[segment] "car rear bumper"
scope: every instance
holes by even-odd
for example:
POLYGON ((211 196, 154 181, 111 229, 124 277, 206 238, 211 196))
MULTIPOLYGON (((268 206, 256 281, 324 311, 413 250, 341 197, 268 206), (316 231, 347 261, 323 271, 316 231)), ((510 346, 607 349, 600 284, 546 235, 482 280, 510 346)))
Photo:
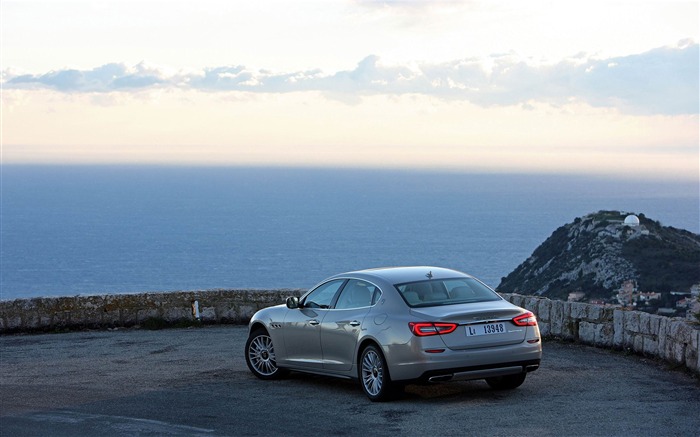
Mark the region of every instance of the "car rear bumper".
POLYGON ((403 351, 398 348, 392 348, 388 361, 388 365, 391 378, 395 381, 412 380, 427 380, 438 381, 480 379, 532 371, 536 370, 539 366, 542 353, 541 341, 534 344, 524 342, 519 344, 479 349, 455 350, 446 349, 441 352, 423 350, 418 351, 414 348, 408 347, 403 351))
POLYGON ((495 367, 491 365, 487 366, 481 366, 453 369, 445 369, 425 372, 419 379, 431 382, 440 382, 481 379, 493 377, 510 375, 537 370, 539 368, 540 360, 531 360, 533 361, 510 363, 505 363, 499 364, 495 367))

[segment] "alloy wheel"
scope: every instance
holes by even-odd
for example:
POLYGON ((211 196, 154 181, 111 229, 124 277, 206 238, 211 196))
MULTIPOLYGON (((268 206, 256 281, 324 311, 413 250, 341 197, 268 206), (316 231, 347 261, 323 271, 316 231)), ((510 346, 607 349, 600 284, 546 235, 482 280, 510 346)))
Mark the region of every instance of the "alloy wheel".
POLYGON ((278 369, 276 363, 274 349, 272 340, 268 335, 260 334, 252 339, 248 351, 248 355, 249 361, 254 370, 263 376, 272 376, 278 369))

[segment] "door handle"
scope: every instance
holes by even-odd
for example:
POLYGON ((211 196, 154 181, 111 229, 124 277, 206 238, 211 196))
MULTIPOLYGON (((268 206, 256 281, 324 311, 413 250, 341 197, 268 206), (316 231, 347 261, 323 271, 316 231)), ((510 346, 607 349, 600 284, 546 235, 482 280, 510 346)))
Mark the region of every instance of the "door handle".
POLYGON ((308 323, 313 326, 315 326, 319 325, 319 321, 315 319, 313 319, 308 322, 308 323))
POLYGON ((349 322, 349 325, 355 327, 359 326, 360 324, 360 322, 356 320, 352 320, 354 321, 349 322))

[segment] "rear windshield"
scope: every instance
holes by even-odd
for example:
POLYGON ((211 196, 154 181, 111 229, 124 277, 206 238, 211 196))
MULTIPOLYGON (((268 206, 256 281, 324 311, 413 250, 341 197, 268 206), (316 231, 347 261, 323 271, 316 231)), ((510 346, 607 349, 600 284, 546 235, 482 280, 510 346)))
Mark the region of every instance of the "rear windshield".
POLYGON ((455 278, 452 279, 428 280, 424 281, 396 284, 395 286, 409 306, 414 307, 422 307, 470 303, 502 300, 499 295, 478 280, 471 278, 455 278))

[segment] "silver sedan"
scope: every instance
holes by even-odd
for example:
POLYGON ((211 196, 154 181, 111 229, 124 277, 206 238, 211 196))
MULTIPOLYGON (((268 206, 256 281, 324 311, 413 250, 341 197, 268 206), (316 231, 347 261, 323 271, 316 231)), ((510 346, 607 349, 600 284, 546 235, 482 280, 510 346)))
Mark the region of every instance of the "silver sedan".
POLYGON ((476 278, 458 271, 436 267, 398 267, 354 271, 333 276, 321 282, 300 298, 290 296, 284 304, 259 310, 251 319, 244 357, 250 370, 260 379, 278 379, 291 370, 359 380, 366 395, 373 401, 390 400, 406 383, 483 379, 494 389, 514 389, 524 382, 527 373, 539 367, 542 351, 539 329, 533 313, 509 303, 476 278))

